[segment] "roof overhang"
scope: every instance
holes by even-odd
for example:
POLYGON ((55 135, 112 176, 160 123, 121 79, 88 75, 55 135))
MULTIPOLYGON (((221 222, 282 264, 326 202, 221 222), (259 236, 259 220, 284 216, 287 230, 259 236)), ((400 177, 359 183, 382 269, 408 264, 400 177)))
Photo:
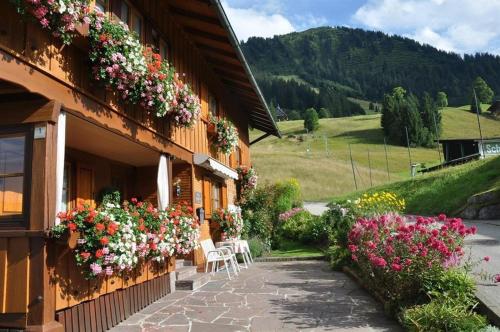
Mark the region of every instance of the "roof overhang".
POLYGON ((193 163, 198 166, 202 167, 210 171, 216 175, 223 178, 237 180, 238 178, 238 173, 232 168, 228 167, 216 160, 207 155, 203 154, 195 153, 193 156, 193 163))
POLYGON ((220 0, 198 0, 194 1, 176 0, 160 1, 160 4, 168 6, 168 11, 176 21, 190 37, 195 46, 199 49, 203 57, 228 91, 234 96, 242 111, 247 113, 250 126, 274 136, 281 137, 279 130, 268 108, 264 98, 255 80, 241 49, 237 38, 231 26, 223 8, 220 0))

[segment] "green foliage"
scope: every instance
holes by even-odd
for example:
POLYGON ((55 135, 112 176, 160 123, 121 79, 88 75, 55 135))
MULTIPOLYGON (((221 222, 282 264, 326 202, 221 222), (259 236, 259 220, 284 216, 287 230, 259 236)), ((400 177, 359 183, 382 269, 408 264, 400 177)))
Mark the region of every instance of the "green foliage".
MULTIPOLYGON (((323 84, 334 86, 344 94, 369 100, 381 100, 384 93, 398 85, 404 86, 413 93, 421 97, 426 90, 433 95, 445 88, 451 105, 463 105, 468 103, 471 83, 479 73, 492 87, 494 91, 500 91, 500 58, 490 54, 461 55, 440 50, 428 45, 423 45, 409 38, 388 35, 384 33, 344 27, 321 27, 265 39, 256 37, 250 38, 241 46, 260 84, 264 76, 278 77, 295 76, 297 84, 311 89, 318 88, 323 84)), ((283 102, 288 98, 280 89, 268 91, 263 88, 267 100, 274 98, 283 106, 283 102)), ((322 106, 308 104, 298 109, 322 106)), ((323 105, 332 112, 332 108, 323 105)))
POLYGON ((385 135, 391 140, 400 145, 408 145, 408 139, 411 146, 434 146, 433 140, 440 134, 441 128, 441 117, 438 111, 435 103, 428 93, 425 93, 421 104, 414 94, 407 94, 406 90, 400 87, 397 87, 393 89, 391 94, 386 94, 383 101, 381 123, 385 135), (407 129, 408 137, 405 134, 407 129))
POLYGON ((293 208, 302 206, 300 185, 296 179, 291 179, 283 181, 277 182, 274 186, 275 190, 273 202, 272 206, 276 215, 276 216, 293 208))
POLYGON ((439 108, 443 108, 448 106, 448 98, 446 93, 442 91, 439 91, 437 94, 436 99, 436 103, 439 108))
POLYGON ((327 232, 324 221, 321 217, 312 215, 310 212, 304 210, 287 219, 282 221, 279 227, 279 235, 283 238, 294 240, 304 243, 310 243, 321 244, 326 242, 327 238, 327 232))
POLYGON ((319 118, 330 118, 331 116, 329 111, 328 110, 328 109, 322 107, 322 108, 319 109, 318 114, 319 118))
POLYGON ((474 80, 473 85, 473 90, 475 91, 478 101, 478 103, 483 103, 490 104, 492 101, 494 95, 494 91, 493 91, 482 77, 478 77, 474 80))
POLYGON ((265 253, 269 252, 269 248, 270 249, 264 241, 257 237, 253 237, 248 240, 249 247, 252 255, 252 257, 260 257, 264 255, 265 253))
POLYGON ((309 131, 307 132, 312 132, 316 131, 319 127, 319 119, 318 114, 314 108, 310 108, 306 110, 304 118, 304 128, 309 131))
POLYGON ((475 306, 477 303, 475 296, 476 285, 474 279, 462 269, 452 268, 436 275, 425 275, 423 281, 423 290, 432 298, 438 299, 444 297, 452 298, 467 306, 475 306))
POLYGON ((288 113, 288 119, 291 120, 300 120, 301 118, 301 114, 298 112, 294 110, 293 110, 288 113))
POLYGON ((357 115, 365 113, 361 106, 349 100, 346 95, 338 90, 337 87, 330 84, 322 83, 316 90, 308 85, 293 80, 285 80, 281 78, 275 78, 266 74, 258 77, 259 86, 265 97, 272 102, 277 102, 290 117, 291 110, 298 110, 302 117, 305 110, 312 107, 319 109, 323 108, 327 109, 329 114, 334 117, 357 115))
POLYGON ((369 110, 372 110, 372 112, 375 108, 373 102, 370 102, 369 105, 369 110))
POLYGON ((244 222, 243 235, 248 238, 256 237, 262 240, 266 245, 271 246, 271 244, 276 245, 279 220, 278 221, 279 214, 301 205, 301 197, 300 186, 296 180, 290 179, 291 180, 282 181, 275 184, 268 184, 260 185, 247 200, 241 204, 242 211, 242 215, 244 222))
POLYGON ((464 305, 459 300, 451 298, 438 298, 426 304, 415 306, 405 310, 402 314, 401 320, 406 329, 411 332, 437 332, 441 331, 460 332, 476 332, 487 326, 486 318, 472 311, 472 309, 464 305))

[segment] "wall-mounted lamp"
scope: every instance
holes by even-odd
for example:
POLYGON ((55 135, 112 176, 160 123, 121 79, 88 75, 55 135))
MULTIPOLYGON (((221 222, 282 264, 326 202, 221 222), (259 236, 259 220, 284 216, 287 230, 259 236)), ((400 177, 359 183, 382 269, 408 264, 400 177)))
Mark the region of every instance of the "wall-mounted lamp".
POLYGON ((175 193, 176 197, 180 197, 181 193, 181 180, 180 178, 176 178, 173 183, 175 191, 175 193))

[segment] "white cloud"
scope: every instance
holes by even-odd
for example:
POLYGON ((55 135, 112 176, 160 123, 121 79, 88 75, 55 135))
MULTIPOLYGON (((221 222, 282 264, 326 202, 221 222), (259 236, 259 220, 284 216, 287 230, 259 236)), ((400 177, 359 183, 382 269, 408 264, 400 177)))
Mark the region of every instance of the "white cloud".
POLYGON ((461 53, 468 52, 486 51, 495 52, 499 49, 500 30, 498 26, 498 19, 496 13, 500 13, 500 0, 369 0, 366 4, 359 8, 353 16, 353 20, 367 27, 384 31, 390 33, 404 34, 421 42, 430 44, 440 49, 457 51, 461 53))
POLYGON ((272 6, 262 7, 258 9, 252 8, 241 8, 231 7, 226 1, 222 1, 223 7, 236 34, 239 40, 246 40, 250 37, 254 36, 263 37, 272 37, 276 35, 284 34, 296 31, 295 27, 292 24, 285 16, 276 12, 272 12, 271 9, 276 10, 275 3, 271 1, 272 6))

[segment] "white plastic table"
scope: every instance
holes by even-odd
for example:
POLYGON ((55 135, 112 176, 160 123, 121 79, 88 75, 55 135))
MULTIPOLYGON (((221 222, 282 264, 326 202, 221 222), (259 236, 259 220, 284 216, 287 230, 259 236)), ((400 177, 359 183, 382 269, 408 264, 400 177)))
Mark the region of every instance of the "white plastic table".
POLYGON ((227 240, 225 241, 216 242, 215 244, 216 248, 223 247, 228 247, 232 249, 235 254, 238 253, 242 254, 245 269, 246 267, 247 269, 249 264, 253 263, 253 259, 249 248, 248 242, 245 240, 227 240))

